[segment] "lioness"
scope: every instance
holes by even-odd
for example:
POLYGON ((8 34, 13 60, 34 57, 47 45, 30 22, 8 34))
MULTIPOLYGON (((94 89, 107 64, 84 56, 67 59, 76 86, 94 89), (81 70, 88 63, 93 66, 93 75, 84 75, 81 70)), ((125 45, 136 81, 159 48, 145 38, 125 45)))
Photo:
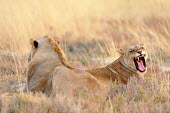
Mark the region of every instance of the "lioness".
POLYGON ((48 90, 50 86, 50 81, 54 71, 57 66, 59 66, 64 65, 64 66, 69 68, 72 69, 72 67, 66 58, 64 54, 59 45, 58 40, 55 40, 49 36, 45 36, 39 40, 31 40, 32 49, 29 57, 28 60, 29 63, 27 71, 27 81, 28 87, 24 90, 36 91, 40 91, 44 92, 48 90))
POLYGON ((33 49, 30 56, 30 62, 28 68, 28 90, 33 91, 41 91, 46 93, 50 95, 55 94, 57 90, 63 91, 74 90, 79 91, 82 89, 86 88, 91 92, 107 93, 110 87, 111 82, 117 80, 124 82, 122 83, 127 83, 129 78, 132 76, 137 76, 135 77, 141 78, 146 71, 146 69, 147 71, 145 59, 146 61, 146 53, 142 43, 141 44, 134 46, 127 48, 129 49, 123 50, 118 51, 121 55, 117 60, 105 67, 91 70, 81 70, 77 69, 70 65, 59 45, 58 42, 48 36, 36 41, 37 40, 32 41, 33 49))

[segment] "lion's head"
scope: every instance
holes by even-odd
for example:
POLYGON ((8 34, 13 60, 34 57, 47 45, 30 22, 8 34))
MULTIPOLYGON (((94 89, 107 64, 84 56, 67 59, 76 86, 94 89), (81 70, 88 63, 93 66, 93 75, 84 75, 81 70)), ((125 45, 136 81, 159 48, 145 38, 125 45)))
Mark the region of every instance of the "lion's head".
POLYGON ((146 64, 147 55, 144 47, 143 44, 137 44, 139 45, 132 46, 128 48, 125 50, 119 50, 119 54, 120 52, 123 58, 124 64, 128 67, 132 69, 137 71, 138 73, 142 74, 146 73, 147 69, 146 64))

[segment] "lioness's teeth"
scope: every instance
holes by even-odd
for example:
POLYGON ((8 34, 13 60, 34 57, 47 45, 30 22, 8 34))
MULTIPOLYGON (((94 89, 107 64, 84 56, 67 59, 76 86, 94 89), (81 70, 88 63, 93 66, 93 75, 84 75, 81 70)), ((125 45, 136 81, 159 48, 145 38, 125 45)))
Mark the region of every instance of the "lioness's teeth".
POLYGON ((139 56, 137 59, 139 60, 139 56))

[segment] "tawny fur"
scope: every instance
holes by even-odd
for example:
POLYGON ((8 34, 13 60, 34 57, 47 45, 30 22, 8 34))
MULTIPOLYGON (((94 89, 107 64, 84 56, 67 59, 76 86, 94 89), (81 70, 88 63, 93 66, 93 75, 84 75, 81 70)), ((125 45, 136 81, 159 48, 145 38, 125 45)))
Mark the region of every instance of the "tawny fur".
POLYGON ((127 83, 130 77, 134 75, 138 75, 138 72, 135 70, 130 69, 123 64, 123 58, 121 57, 115 61, 107 66, 103 68, 100 68, 91 70, 87 70, 87 72, 88 72, 98 79, 102 81, 107 87, 110 87, 110 82, 115 81, 115 80, 123 82, 125 84, 127 83))
POLYGON ((137 53, 130 54, 128 51, 132 49, 134 51, 143 50, 143 45, 139 45, 133 46, 127 49, 123 52, 124 51, 121 51, 121 55, 117 60, 105 67, 91 70, 81 70, 77 69, 70 65, 69 61, 68 61, 58 43, 52 38, 48 36, 47 36, 42 39, 38 40, 39 44, 39 48, 33 48, 30 59, 31 59, 28 68, 28 90, 33 91, 41 91, 46 93, 49 95, 56 94, 58 90, 59 91, 67 91, 71 90, 80 91, 83 89, 87 89, 91 92, 96 93, 106 94, 108 91, 110 87, 111 82, 115 81, 116 80, 120 81, 126 84, 131 76, 137 76, 139 79, 144 73, 139 72, 134 68, 134 64, 132 63, 132 59, 135 55, 137 53))
POLYGON ((72 66, 71 65, 67 59, 61 48, 58 43, 58 42, 55 41, 52 37, 48 36, 44 37, 48 39, 49 39, 49 40, 54 47, 54 48, 58 55, 60 59, 60 60, 63 64, 64 65, 68 67, 69 68, 75 68, 72 66))
POLYGON ((28 59, 29 63, 27 72, 27 76, 28 90, 33 91, 40 91, 44 92, 48 89, 49 89, 50 84, 48 84, 56 67, 58 66, 62 66, 63 65, 67 67, 72 68, 71 64, 69 63, 59 45, 57 41, 56 41, 52 38, 50 36, 46 36, 37 41, 38 43, 38 48, 34 47, 34 43, 32 43, 36 40, 31 40, 32 50, 28 59))

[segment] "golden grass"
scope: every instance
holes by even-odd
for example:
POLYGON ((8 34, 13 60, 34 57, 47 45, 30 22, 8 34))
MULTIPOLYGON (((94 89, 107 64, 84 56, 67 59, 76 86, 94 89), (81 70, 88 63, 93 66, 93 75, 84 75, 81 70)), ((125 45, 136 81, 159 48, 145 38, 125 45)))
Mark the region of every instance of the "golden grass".
POLYGON ((170 43, 170 13, 169 0, 63 0, 43 0, 39 1, 33 0, 29 0, 25 1, 21 0, 0 0, 0 72, 0 112, 31 112, 96 112, 120 112, 124 113, 128 112, 143 113, 141 112, 165 113, 170 111, 169 91, 170 81, 170 71, 165 71, 160 67, 164 66, 169 69, 170 65, 170 51, 169 47, 170 43), (68 57, 74 65, 82 69, 86 68, 99 67, 105 65, 113 61, 119 56, 115 49, 119 48, 123 48, 140 43, 144 43, 147 49, 149 57, 147 64, 149 71, 146 76, 144 81, 138 83, 136 79, 132 79, 127 86, 121 85, 113 85, 113 99, 104 103, 104 99, 97 96, 87 94, 81 95, 67 94, 59 93, 56 97, 50 98, 40 93, 35 94, 29 93, 16 93, 16 89, 10 89, 18 82, 20 87, 26 78, 25 72, 27 68, 27 58, 30 46, 29 43, 30 38, 38 39, 47 34, 57 37, 61 40, 61 44, 68 57))
MULTIPOLYGON (((91 38, 95 38, 102 37, 95 33, 107 29, 107 24, 99 21, 115 18, 117 19, 122 18, 126 19, 127 18, 133 18, 137 19, 137 18, 158 16, 159 17, 169 17, 169 9, 168 4, 170 4, 169 0, 127 0, 92 0, 94 1, 86 0, 66 0, 65 2, 57 0, 45 0, 37 1, 31 0, 25 1, 19 0, 15 1, 9 0, 0 0, 0 24, 1 28, 0 33, 0 48, 11 51, 19 52, 20 54, 24 54, 28 53, 28 42, 30 38, 39 38, 47 34, 50 34, 62 38, 70 34, 72 37, 68 36, 66 40, 75 41, 82 38, 86 40, 90 40, 91 38)), ((130 28, 130 33, 134 31, 130 28)), ((107 38, 106 36, 102 38, 107 38)))

